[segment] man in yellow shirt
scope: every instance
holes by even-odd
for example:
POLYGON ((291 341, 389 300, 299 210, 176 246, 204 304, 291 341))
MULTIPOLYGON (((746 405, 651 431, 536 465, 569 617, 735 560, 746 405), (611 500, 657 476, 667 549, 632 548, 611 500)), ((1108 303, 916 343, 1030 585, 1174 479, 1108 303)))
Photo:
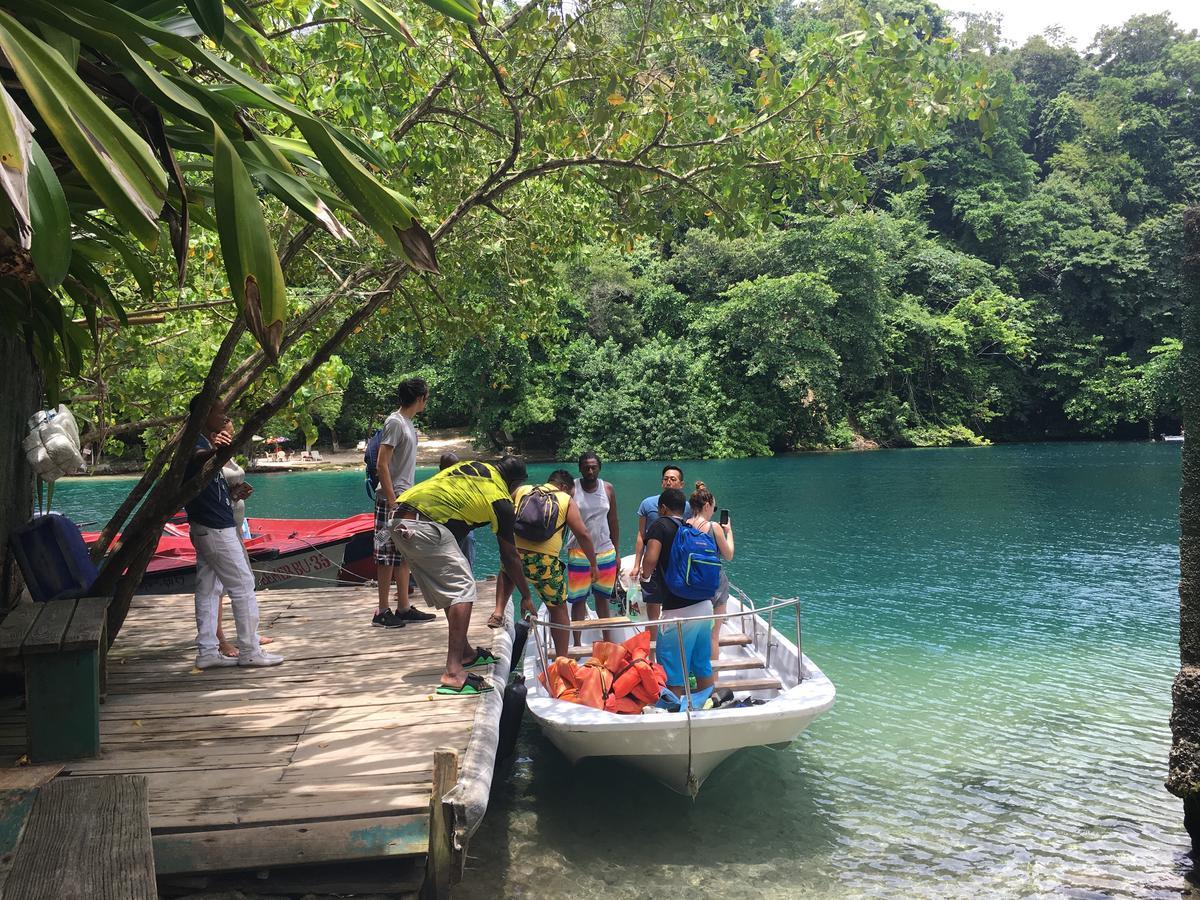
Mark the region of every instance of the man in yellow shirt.
POLYGON ((514 541, 514 508, 511 495, 526 479, 526 466, 521 458, 507 455, 495 463, 461 461, 403 492, 398 498, 396 513, 392 523, 392 541, 409 563, 413 575, 426 601, 445 611, 449 626, 447 663, 436 694, 452 696, 473 696, 493 690, 493 686, 475 673, 467 673, 466 669, 491 665, 496 659, 484 648, 470 648, 466 639, 477 588, 474 577, 458 542, 474 529, 488 524, 496 535, 502 570, 521 592, 524 603, 529 603, 530 594, 514 541))
MULTIPOLYGON (((554 496, 559 507, 552 536, 539 541, 525 537, 517 530, 514 543, 521 558, 523 572, 530 585, 536 590, 547 607, 550 621, 566 626, 570 624, 567 596, 566 572, 561 557, 564 527, 571 530, 590 565, 592 579, 599 578, 594 546, 579 510, 573 500, 574 480, 570 473, 560 469, 552 473, 546 483, 536 488, 528 485, 519 486, 513 494, 514 507, 519 510, 523 500, 536 489, 554 496)), ((497 580, 496 606, 488 623, 489 627, 500 627, 504 621, 504 610, 515 586, 502 571, 497 580)), ((569 631, 554 629, 552 633, 557 656, 567 655, 569 631)), ((522 612, 533 616, 535 609, 527 597, 522 603, 522 612)))

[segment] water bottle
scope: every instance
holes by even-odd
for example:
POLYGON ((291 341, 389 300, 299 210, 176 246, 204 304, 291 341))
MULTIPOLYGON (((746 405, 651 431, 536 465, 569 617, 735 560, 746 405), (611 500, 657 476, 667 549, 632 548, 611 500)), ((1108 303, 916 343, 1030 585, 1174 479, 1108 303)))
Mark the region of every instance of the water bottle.
POLYGON ((641 606, 642 594, 639 583, 635 580, 626 592, 627 616, 632 620, 641 618, 641 606))

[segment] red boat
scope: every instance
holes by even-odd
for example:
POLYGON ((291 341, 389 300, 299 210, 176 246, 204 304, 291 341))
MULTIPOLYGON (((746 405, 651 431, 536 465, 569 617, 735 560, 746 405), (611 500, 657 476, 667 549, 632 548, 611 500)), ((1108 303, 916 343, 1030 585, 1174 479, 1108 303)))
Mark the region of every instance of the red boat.
MULTIPOLYGON (((374 522, 372 512, 343 519, 247 519, 251 537, 244 541, 258 589, 313 587, 362 583, 376 576, 373 556, 374 522)), ((195 589, 195 551, 190 540, 187 523, 167 524, 137 591, 138 594, 189 593, 195 589)), ((98 535, 84 533, 85 542, 91 543, 98 535)))

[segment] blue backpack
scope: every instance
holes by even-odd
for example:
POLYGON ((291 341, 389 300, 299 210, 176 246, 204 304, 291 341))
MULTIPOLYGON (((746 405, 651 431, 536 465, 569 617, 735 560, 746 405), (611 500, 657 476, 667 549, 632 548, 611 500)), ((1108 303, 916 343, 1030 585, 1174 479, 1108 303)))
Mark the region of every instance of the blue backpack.
POLYGON ((676 597, 696 601, 709 600, 717 594, 720 583, 721 564, 716 543, 713 537, 689 525, 681 519, 675 519, 679 526, 673 541, 664 577, 666 587, 676 597))
POLYGON ((366 489, 369 496, 374 497, 375 493, 375 486, 378 482, 377 460, 379 449, 382 439, 382 429, 377 429, 367 441, 363 457, 365 466, 366 482, 366 489))

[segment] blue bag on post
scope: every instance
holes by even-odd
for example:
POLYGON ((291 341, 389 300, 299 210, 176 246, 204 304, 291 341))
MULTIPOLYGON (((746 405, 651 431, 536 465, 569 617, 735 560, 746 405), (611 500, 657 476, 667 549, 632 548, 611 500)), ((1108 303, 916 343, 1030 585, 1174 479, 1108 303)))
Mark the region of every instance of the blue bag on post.
POLYGON ((10 533, 10 546, 34 601, 43 602, 61 598, 86 596, 98 575, 97 568, 91 559, 79 528, 73 521, 57 512, 35 517, 28 523, 10 533))

